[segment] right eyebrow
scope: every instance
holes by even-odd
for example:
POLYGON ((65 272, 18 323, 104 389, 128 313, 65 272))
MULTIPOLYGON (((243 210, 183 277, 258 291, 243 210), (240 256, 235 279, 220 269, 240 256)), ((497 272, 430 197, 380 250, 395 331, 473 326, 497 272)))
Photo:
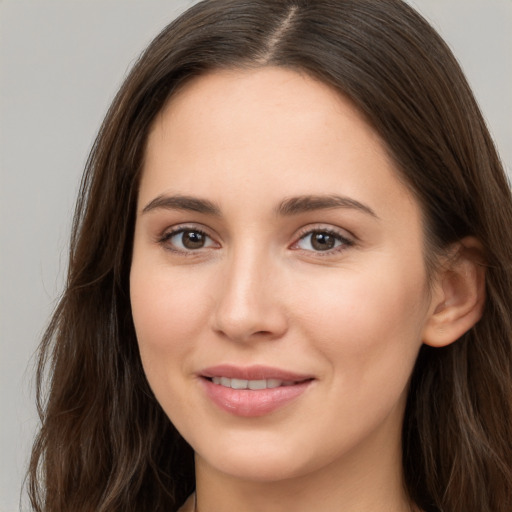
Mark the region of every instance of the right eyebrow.
POLYGON ((211 201, 194 197, 181 195, 174 195, 170 196, 166 195, 159 195, 148 203, 142 210, 143 214, 157 209, 178 210, 191 211, 208 215, 212 215, 217 217, 221 216, 220 208, 211 201))

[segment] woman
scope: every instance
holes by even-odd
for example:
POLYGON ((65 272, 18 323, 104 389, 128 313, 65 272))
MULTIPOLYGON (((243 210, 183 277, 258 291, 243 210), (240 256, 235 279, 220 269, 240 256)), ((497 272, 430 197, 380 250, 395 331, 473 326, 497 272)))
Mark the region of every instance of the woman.
POLYGON ((291 0, 269 1, 211 0, 199 3, 163 31, 142 55, 109 110, 87 165, 74 224, 67 289, 43 340, 39 377, 40 387, 47 361, 50 369, 49 394, 41 407, 42 427, 32 452, 30 489, 34 510, 152 510, 194 510, 338 510, 509 511, 512 504, 512 448, 511 238, 512 204, 508 184, 481 115, 455 59, 436 33, 410 7, 398 0, 291 0))

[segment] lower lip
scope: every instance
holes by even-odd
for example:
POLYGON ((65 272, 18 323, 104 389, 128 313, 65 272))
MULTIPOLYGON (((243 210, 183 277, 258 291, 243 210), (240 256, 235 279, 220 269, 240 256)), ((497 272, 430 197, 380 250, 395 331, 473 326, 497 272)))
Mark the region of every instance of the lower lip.
POLYGON ((286 405, 301 395, 308 388, 312 381, 310 380, 287 386, 281 386, 276 388, 257 390, 238 390, 216 384, 207 379, 203 378, 201 380, 207 395, 216 405, 225 411, 234 415, 244 417, 254 417, 266 415, 286 405))

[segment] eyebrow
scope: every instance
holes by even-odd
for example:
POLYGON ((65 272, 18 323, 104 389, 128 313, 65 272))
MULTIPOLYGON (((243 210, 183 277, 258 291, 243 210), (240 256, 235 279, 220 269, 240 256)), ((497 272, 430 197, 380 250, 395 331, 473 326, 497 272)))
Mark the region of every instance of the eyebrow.
POLYGON ((217 217, 221 216, 220 208, 211 201, 190 196, 178 195, 167 196, 163 195, 160 195, 151 201, 143 208, 142 213, 146 213, 153 210, 158 209, 178 210, 191 211, 208 215, 217 216, 217 217))
MULTIPOLYGON (((378 219, 376 213, 368 206, 356 200, 344 196, 334 195, 305 195, 285 199, 274 209, 277 216, 291 216, 311 211, 340 208, 355 209, 378 219)), ((221 217, 221 210, 216 204, 208 200, 191 196, 179 195, 159 195, 148 203, 143 209, 141 213, 146 213, 158 209, 191 211, 203 214, 217 217, 221 217)))
POLYGON ((341 208, 354 209, 362 212, 378 219, 376 213, 368 206, 358 201, 345 196, 333 195, 306 195, 285 199, 276 209, 276 213, 281 216, 287 216, 294 215, 310 211, 341 208))

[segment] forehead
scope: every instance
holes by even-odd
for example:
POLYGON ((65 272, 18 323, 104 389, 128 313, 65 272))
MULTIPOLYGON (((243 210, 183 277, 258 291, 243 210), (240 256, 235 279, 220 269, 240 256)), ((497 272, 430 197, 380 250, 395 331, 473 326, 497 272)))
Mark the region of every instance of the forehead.
POLYGON ((168 192, 203 195, 221 203, 231 193, 261 202, 262 197, 277 202, 284 195, 337 193, 375 201, 378 208, 384 201, 391 210, 399 199, 415 202, 400 181, 394 164, 389 157, 384 143, 351 102, 333 88, 307 75, 281 68, 267 67, 250 70, 220 70, 198 77, 184 85, 170 100, 155 119, 149 136, 140 194, 148 201, 154 195, 168 192))
MULTIPOLYGON (((360 131, 364 131, 367 138, 377 141, 378 136, 351 102, 332 87, 304 73, 277 67, 264 67, 253 69, 233 69, 217 70, 194 78, 186 83, 175 92, 156 118, 151 135, 155 138, 155 131, 165 136, 166 131, 173 128, 173 122, 177 123, 176 129, 167 135, 176 136, 178 132, 192 125, 197 139, 213 127, 217 131, 208 135, 228 135, 230 128, 245 128, 246 131, 237 130, 237 137, 223 138, 226 145, 244 137, 252 139, 266 135, 267 140, 273 140, 283 144, 287 140, 292 142, 291 136, 276 137, 278 130, 294 124, 294 128, 304 127, 303 135, 310 138, 307 127, 335 128, 328 135, 339 138, 346 136, 340 129, 339 118, 340 114, 346 121, 345 126, 357 124, 360 131), (272 120, 274 129, 269 129, 272 120)), ((325 130, 316 131, 328 141, 325 130)), ((295 129, 294 136, 300 135, 295 129)))

